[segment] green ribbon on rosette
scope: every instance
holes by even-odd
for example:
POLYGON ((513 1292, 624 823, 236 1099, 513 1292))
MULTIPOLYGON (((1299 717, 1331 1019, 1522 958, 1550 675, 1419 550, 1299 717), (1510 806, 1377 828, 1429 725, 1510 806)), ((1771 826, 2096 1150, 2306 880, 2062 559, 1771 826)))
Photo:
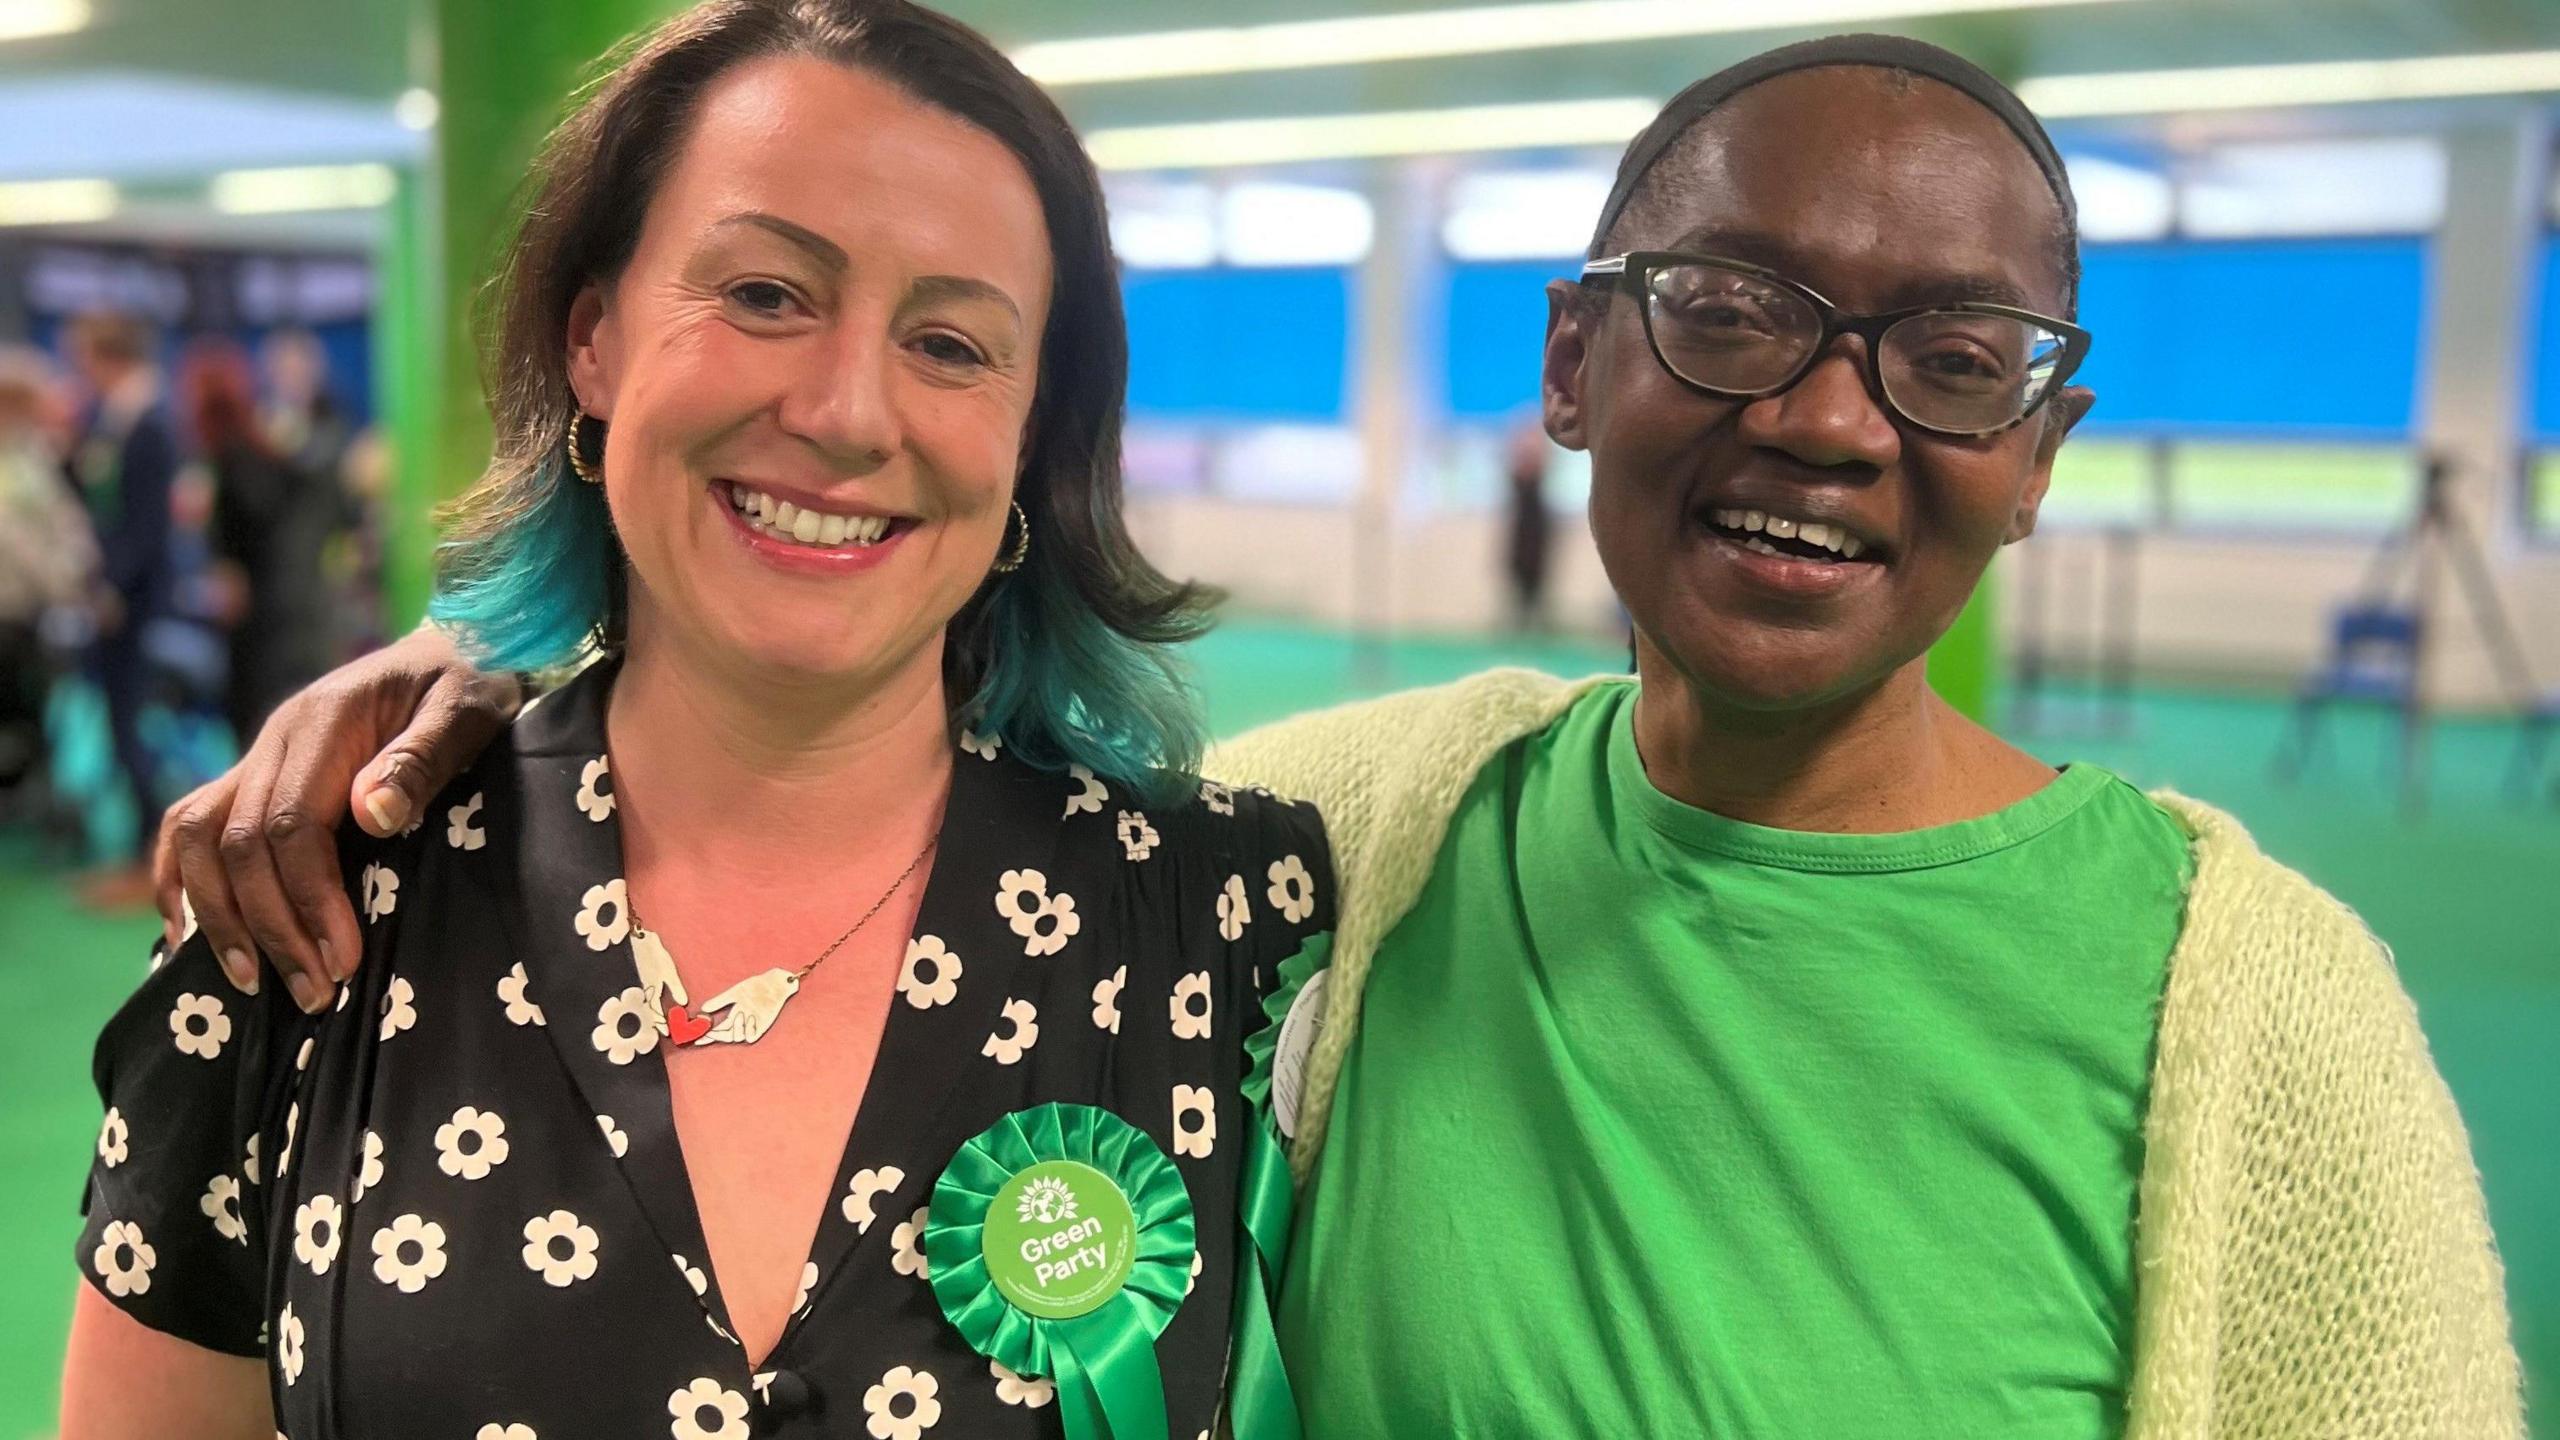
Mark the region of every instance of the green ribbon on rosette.
POLYGON ((1054 1380, 1067 1440, 1166 1440, 1169 1423, 1154 1342, 1170 1322, 1189 1285, 1196 1238, 1191 1199, 1175 1166, 1146 1134, 1108 1110, 1056 1103, 1010 1114, 960 1147, 934 1187, 924 1239, 931 1285, 947 1318, 975 1350, 1021 1375, 1054 1380))

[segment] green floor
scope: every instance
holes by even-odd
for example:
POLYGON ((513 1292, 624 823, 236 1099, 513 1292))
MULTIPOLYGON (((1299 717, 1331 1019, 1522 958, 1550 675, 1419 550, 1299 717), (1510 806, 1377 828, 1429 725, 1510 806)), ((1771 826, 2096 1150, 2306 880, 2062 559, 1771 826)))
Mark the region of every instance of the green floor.
MULTIPOLYGON (((2053 709, 2051 730, 2018 737, 2040 755, 2105 763, 2147 785, 2173 785, 2237 811, 2264 845, 2352 904, 2394 946, 2442 1067, 2469 1121, 2506 1261, 2520 1349, 2539 1395, 2560 1394, 2560 1008, 2560 806, 2518 803, 2499 793, 2512 735, 2495 725, 2447 723, 2433 739, 2433 801, 2424 816, 2404 819, 2384 781, 2383 728, 2370 722, 2344 724, 2328 763, 2305 789, 2276 787, 2266 775, 2283 712, 2263 700, 2145 692, 2123 737, 2100 738, 2085 715, 2053 709)), ((0 993, 17 998, 22 1019, 0 1057, 0 1309, 0 1440, 50 1435, 55 1372, 73 1285, 69 1255, 78 1187, 95 1137, 98 1110, 86 1076, 90 1036, 140 974, 151 920, 98 920, 69 903, 61 876, 35 867, 21 838, 0 835, 0 993)), ((1200 645, 1202 686, 1218 733, 1354 695, 1448 679, 1495 662, 1531 663, 1566 674, 1617 667, 1623 652, 1560 641, 1517 646, 1419 640, 1379 647, 1299 628, 1237 623, 1200 645)))

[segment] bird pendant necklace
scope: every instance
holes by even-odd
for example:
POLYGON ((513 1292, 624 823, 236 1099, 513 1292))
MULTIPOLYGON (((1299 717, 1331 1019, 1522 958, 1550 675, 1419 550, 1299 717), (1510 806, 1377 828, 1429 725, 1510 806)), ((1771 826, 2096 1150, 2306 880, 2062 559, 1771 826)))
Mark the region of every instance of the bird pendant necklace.
POLYGON ((910 879, 936 846, 930 839, 900 875, 869 909, 808 964, 795 969, 775 967, 740 980, 697 1008, 693 1006, 677 968, 664 942, 633 912, 630 946, 652 1024, 675 1045, 752 1044, 771 1030, 785 1005, 797 994, 803 980, 861 930, 910 879))

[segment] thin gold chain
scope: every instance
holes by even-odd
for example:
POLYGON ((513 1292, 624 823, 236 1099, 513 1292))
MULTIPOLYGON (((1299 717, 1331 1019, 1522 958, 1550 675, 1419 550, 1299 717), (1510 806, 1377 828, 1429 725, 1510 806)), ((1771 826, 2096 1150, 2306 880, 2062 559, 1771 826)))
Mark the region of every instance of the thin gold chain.
MULTIPOLYGON (((814 960, 792 973, 795 979, 803 979, 828 959, 867 924, 906 883, 936 847, 939 839, 931 837, 887 890, 850 926, 826 946, 814 960)), ((646 930, 646 923, 638 914, 635 906, 630 906, 631 923, 635 929, 646 930)))

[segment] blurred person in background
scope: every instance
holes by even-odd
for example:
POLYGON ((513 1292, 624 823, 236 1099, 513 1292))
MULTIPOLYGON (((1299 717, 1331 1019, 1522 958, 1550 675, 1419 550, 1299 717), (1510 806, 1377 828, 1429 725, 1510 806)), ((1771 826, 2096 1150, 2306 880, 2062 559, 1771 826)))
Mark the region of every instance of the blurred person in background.
POLYGON ((1537 632, 1546 629, 1545 594, 1552 549, 1553 519, 1546 496, 1550 443, 1542 428, 1532 421, 1513 435, 1507 456, 1508 518, 1505 572, 1510 588, 1514 631, 1537 632))
POLYGON ((208 338, 189 347, 180 364, 178 392, 187 430, 213 492, 207 534, 212 562, 215 618, 226 628, 228 658, 224 712, 238 744, 245 748, 276 704, 328 669, 334 660, 332 607, 322 571, 324 550, 344 511, 336 473, 343 437, 315 446, 306 422, 301 446, 285 443, 290 431, 259 423, 249 357, 233 342, 208 338))
POLYGON ((264 400, 259 417, 268 445, 312 476, 335 480, 353 435, 353 427, 332 388, 328 356, 319 338, 308 330, 288 327, 272 331, 259 346, 259 365, 264 385, 264 400))
POLYGON ((52 675, 43 632, 47 614, 84 604, 97 561, 87 516, 62 473, 65 423, 51 367, 39 352, 23 347, 0 347, 0 791, 10 791, 35 772, 44 753, 45 702, 52 675))
MULTIPOLYGON (((2384 948, 2350 911, 2258 850, 2232 816, 2082 764, 2051 768, 1951 708, 1928 687, 1925 662, 2002 547, 2033 533, 2058 449, 2096 396, 2069 381, 2091 338, 2075 324, 2079 234, 2060 155, 2013 91, 1957 55, 1909 40, 1860 35, 1757 55, 1689 88, 1630 146, 1579 276, 1552 285, 1543 384, 1547 433, 1591 456, 1593 537, 1637 632, 1637 674, 1568 682, 1511 670, 1285 722, 1212 753, 1209 774, 1316 798, 1335 846, 1341 922, 1329 952, 1292 957, 1267 1005, 1268 1117, 1307 1188, 1288 1247, 1278 1333, 1309 1436, 1346 1440, 1452 1435, 2248 1440, 2338 1435, 2514 1440, 2523 1426, 2499 1264, 2464 1130, 2384 948)), ((310 697, 327 758, 279 787, 280 745, 191 799, 203 820, 303 837, 356 803, 379 835, 473 759, 503 700, 441 637, 423 633, 310 697)), ((347 903, 326 871, 266 899, 256 933, 288 968, 347 903)), ((161 864, 199 875, 218 858, 197 838, 161 864)))
POLYGON ((76 316, 65 329, 65 352, 86 393, 67 465, 91 520, 102 567, 91 595, 96 633, 84 667, 105 698, 116 766, 131 798, 136 826, 133 862, 93 877, 81 887, 84 901, 105 909, 145 902, 150 892, 147 858, 162 816, 157 758, 143 735, 142 713, 151 693, 152 670, 146 646, 147 629, 175 602, 177 577, 171 549, 172 495, 180 454, 156 362, 157 337, 149 323, 129 314, 101 311, 76 316))

